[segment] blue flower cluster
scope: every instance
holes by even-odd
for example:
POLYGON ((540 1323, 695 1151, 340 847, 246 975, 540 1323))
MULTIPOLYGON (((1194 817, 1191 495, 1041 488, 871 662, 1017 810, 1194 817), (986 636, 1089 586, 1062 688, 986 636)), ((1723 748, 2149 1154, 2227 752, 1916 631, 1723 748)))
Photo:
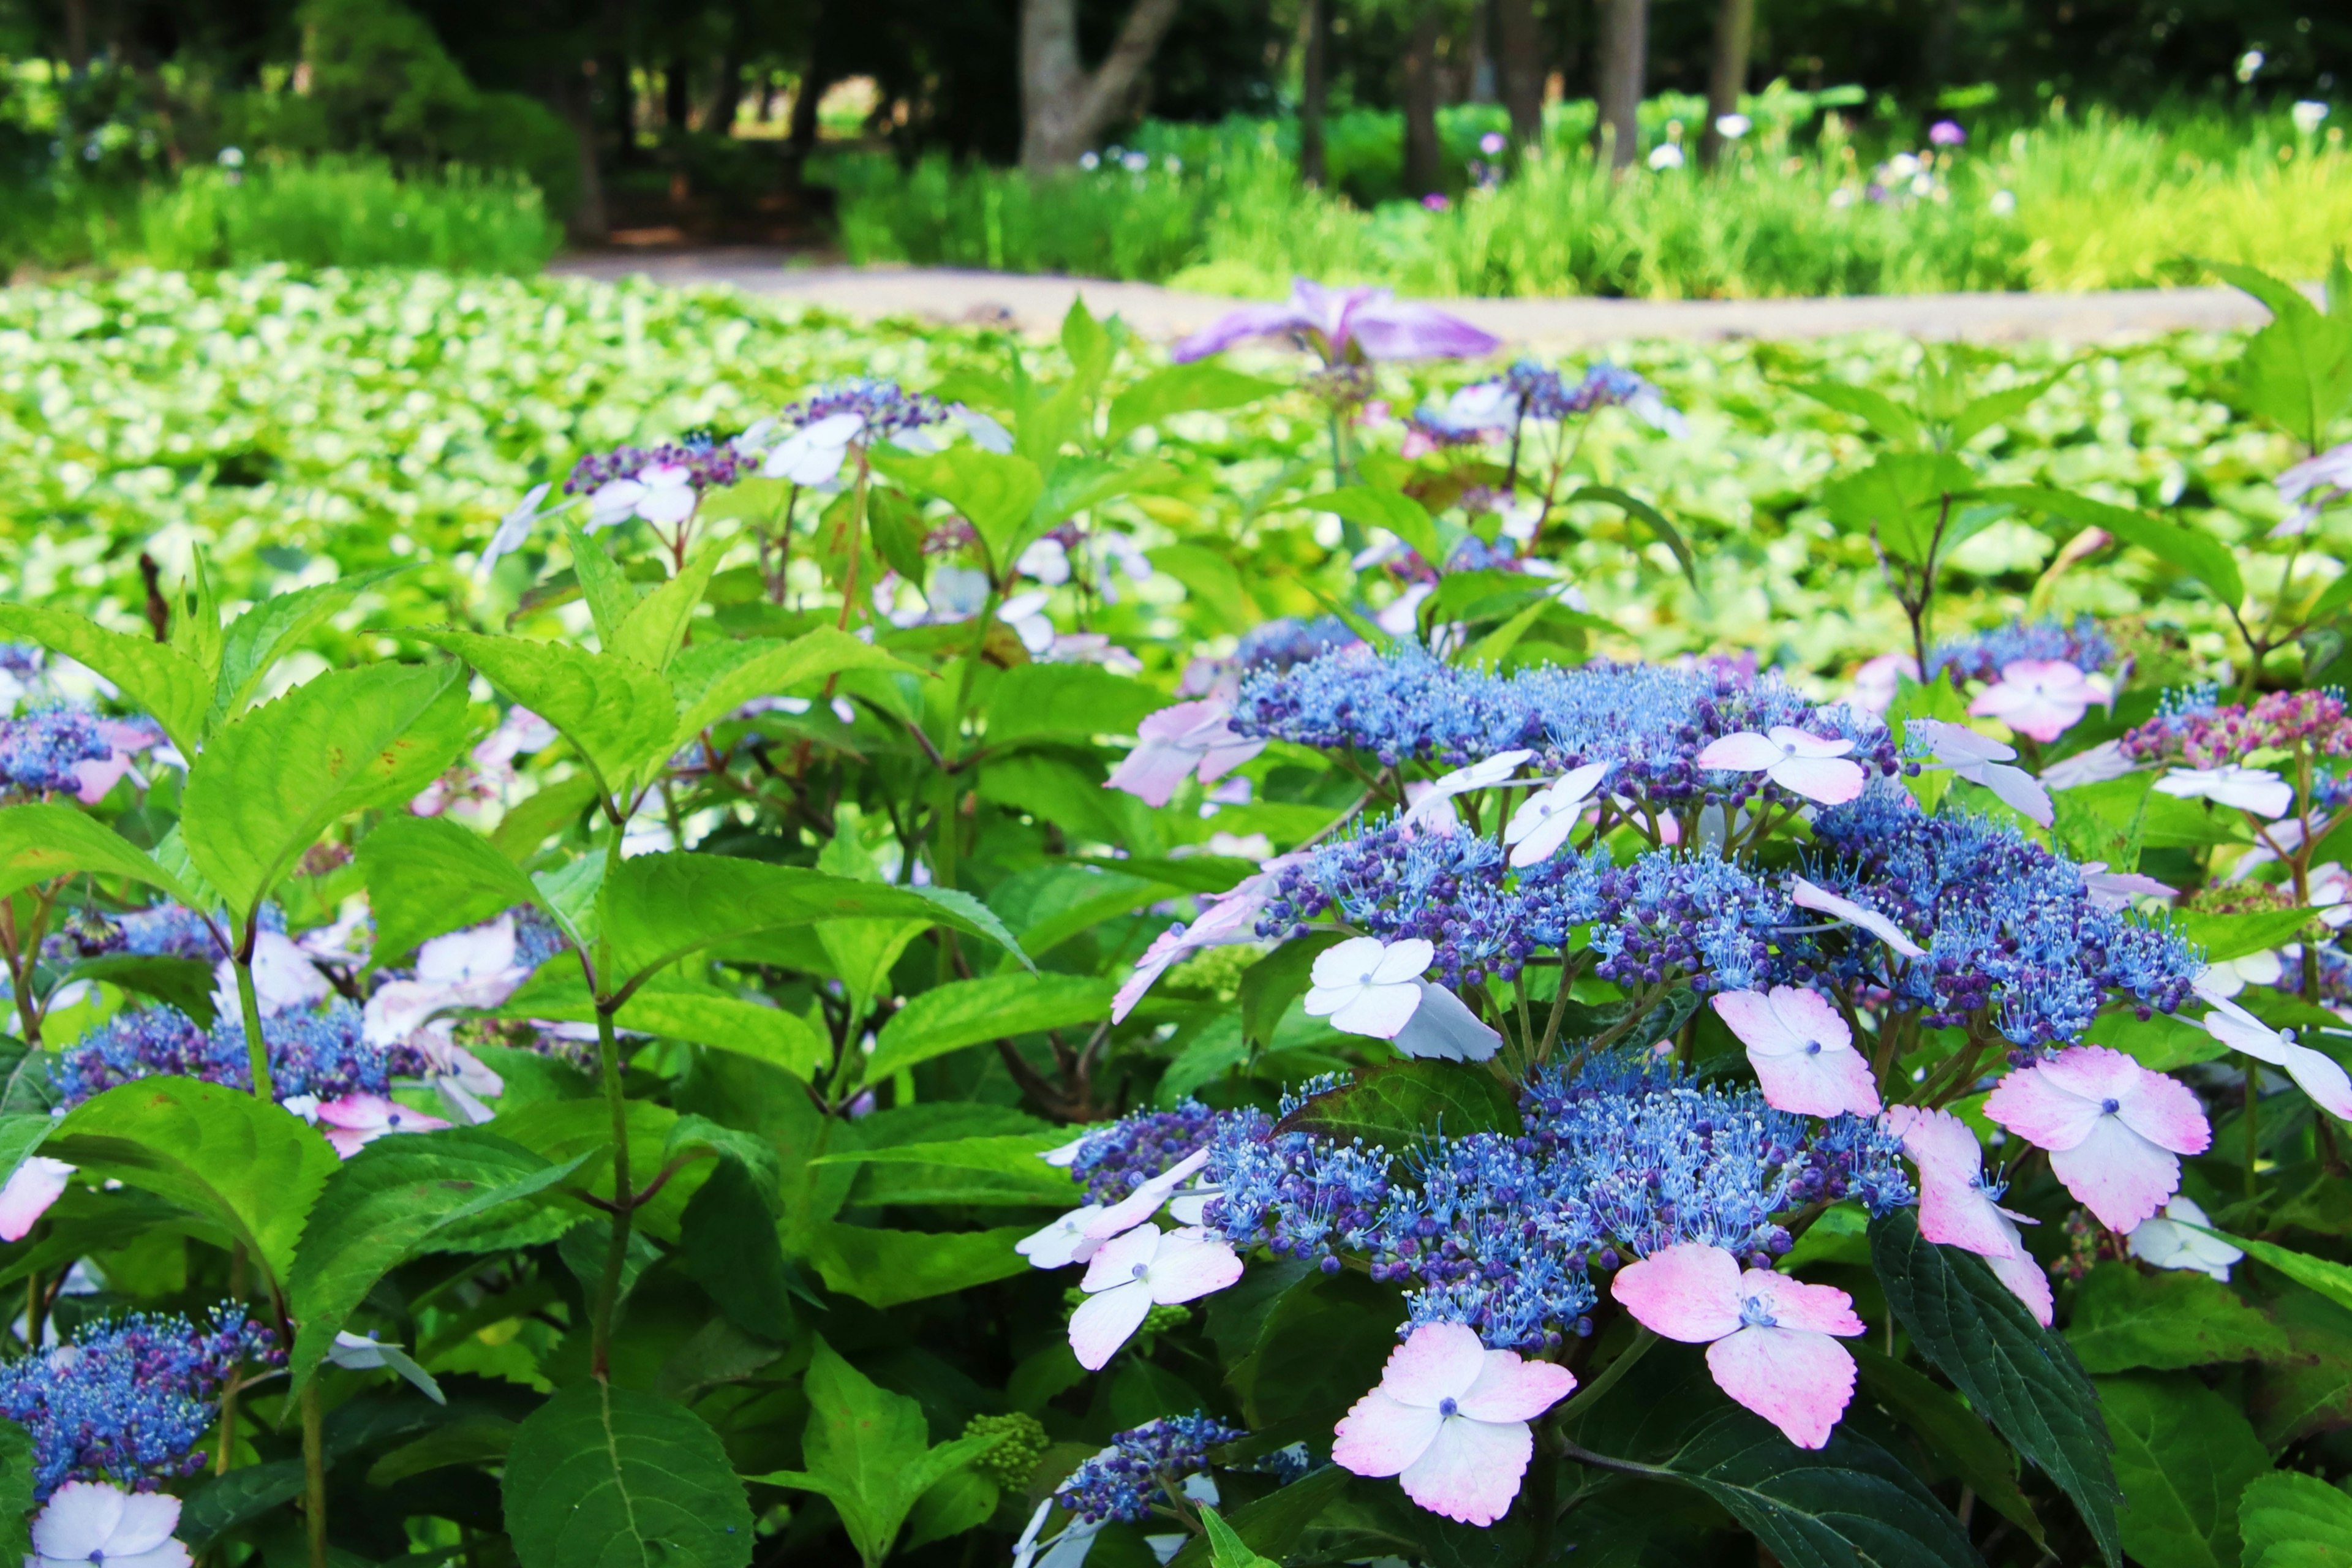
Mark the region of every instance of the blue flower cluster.
POLYGON ((1875 718, 1838 706, 1817 707, 1772 672, 1751 678, 1722 665, 1681 668, 1597 661, 1577 668, 1538 666, 1506 676, 1445 665, 1419 645, 1404 643, 1384 657, 1358 646, 1281 670, 1254 669, 1242 681, 1230 724, 1235 732, 1321 748, 1367 750, 1387 766, 1415 759, 1453 767, 1524 747, 1538 752, 1544 768, 1561 769, 1609 760, 1609 788, 1663 806, 1716 797, 1737 804, 1761 791, 1779 792, 1759 776, 1700 770, 1692 760, 1706 743, 1727 734, 1785 725, 1854 742, 1856 762, 1888 775, 1901 765, 1891 735, 1875 718))
POLYGON ((1192 1415, 1160 1418, 1114 1435, 1110 1447, 1082 1463, 1058 1490, 1060 1504, 1087 1522, 1145 1522, 1162 1492, 1175 1492, 1186 1478, 1208 1468, 1208 1450, 1238 1441, 1248 1434, 1197 1411, 1192 1415))
POLYGON ((1280 671, 1340 648, 1360 645, 1358 635, 1335 615, 1305 621, 1284 617, 1261 623, 1240 637, 1233 661, 1246 668, 1270 668, 1280 671))
MULTIPOLYGON (((1522 1132, 1434 1133, 1402 1154, 1295 1130, 1255 1109, 1219 1114, 1203 1180, 1220 1194, 1207 1205, 1202 1221, 1239 1248, 1261 1247, 1338 1273, 1344 1255, 1363 1258, 1375 1280, 1409 1284, 1409 1322, 1465 1322, 1494 1348, 1548 1349, 1591 1331, 1589 1312, 1599 1297, 1591 1274, 1685 1241, 1721 1247, 1763 1267, 1790 1246, 1780 1217, 1810 1203, 1857 1199, 1876 1215, 1915 1201, 1895 1140, 1868 1121, 1847 1116, 1816 1121, 1769 1108, 1757 1089, 1703 1087, 1662 1057, 1633 1049, 1541 1070, 1521 1092, 1522 1132)), ((1337 1083, 1317 1079, 1282 1102, 1285 1120, 1337 1083)))
POLYGON ((895 382, 878 378, 856 378, 823 386, 801 403, 787 407, 780 416, 781 423, 796 430, 844 413, 856 414, 866 421, 862 439, 871 442, 893 439, 913 430, 943 422, 949 417, 946 408, 932 396, 908 393, 895 382))
POLYGON ((1109 1205, 1126 1197, 1145 1182, 1160 1174, 1209 1142, 1215 1130, 1213 1111, 1196 1101, 1187 1101, 1171 1110, 1139 1112, 1085 1138, 1070 1167, 1074 1178, 1086 1185, 1087 1202, 1109 1205))
MULTIPOLYGON (((49 1070, 63 1104, 69 1108, 119 1085, 154 1076, 183 1076, 248 1090, 251 1086, 249 1054, 241 1019, 224 1016, 207 1031, 173 1008, 155 1007, 125 1011, 86 1033, 58 1055, 49 1070)), ((405 1046, 384 1049, 364 1042, 361 1010, 339 997, 314 1010, 285 1012, 262 1022, 275 1091, 280 1099, 307 1095, 328 1100, 354 1093, 387 1093, 394 1077, 422 1077, 427 1068, 420 1055, 405 1046)))
POLYGON ((2094 617, 2084 614, 2069 624, 2049 619, 2032 622, 2015 621, 1998 628, 1939 644, 1927 654, 1929 678, 1948 676, 1957 682, 1967 679, 1997 680, 2004 665, 2019 660, 2065 661, 2087 672, 2101 669, 2114 661, 2117 650, 2094 617))
MULTIPOLYGON (((170 956, 214 963, 229 955, 215 940, 213 929, 197 911, 174 903, 163 902, 142 910, 131 910, 115 917, 121 952, 147 956, 170 956)), ((278 912, 272 907, 264 907, 264 923, 278 912)), ((282 915, 278 915, 277 929, 282 929, 282 915)))
POLYGON ((80 786, 75 769, 78 763, 104 761, 113 752, 110 743, 98 731, 96 715, 86 710, 58 703, 34 707, 16 718, 0 720, 0 790, 41 794, 76 791, 80 786))
MULTIPOLYGON (((2186 1003, 2204 961, 2189 942, 2126 911, 2103 909, 2090 898, 2078 868, 2005 826, 1963 813, 1923 814, 1899 791, 1874 790, 1849 805, 1822 812, 1813 824, 1820 858, 1811 878, 1891 920, 1927 950, 1927 960, 1903 966, 1897 995, 1921 1009, 1927 1026, 1954 1026, 1988 1009, 2007 1038, 2029 1053, 2077 1040, 2110 995, 2128 995, 2142 1018, 2186 1003)), ((1786 953, 1794 981, 1804 984, 1818 970, 1844 984, 1885 982, 1885 950, 1871 943, 1848 943, 1832 959, 1796 951, 1786 953)))
POLYGON ((1573 382, 1558 371, 1530 361, 1515 363, 1504 378, 1527 416, 1539 420, 1559 420, 1582 415, 1601 406, 1664 403, 1654 386, 1636 373, 1606 362, 1597 363, 1573 382))
POLYGON ((135 1313, 79 1331, 68 1344, 0 1365, 0 1415, 24 1426, 34 1442, 34 1500, 39 1503, 69 1480, 104 1480, 140 1490, 152 1490, 156 1480, 196 1474, 206 1457, 194 1447, 215 1422, 219 1393, 242 1362, 280 1365, 285 1358, 272 1332, 233 1304, 215 1309, 201 1325, 178 1315, 135 1313))

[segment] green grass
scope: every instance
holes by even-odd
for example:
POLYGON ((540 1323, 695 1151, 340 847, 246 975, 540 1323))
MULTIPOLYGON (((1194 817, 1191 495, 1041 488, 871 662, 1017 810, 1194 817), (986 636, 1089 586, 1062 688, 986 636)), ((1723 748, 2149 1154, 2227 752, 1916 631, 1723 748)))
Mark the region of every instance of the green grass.
MULTIPOLYGON (((2189 256, 2244 262, 2292 276, 2315 277, 2352 237, 2352 161, 2338 132, 2304 136, 2284 114, 2237 120, 2179 110, 2149 120, 2053 112, 1898 175, 1885 162, 1912 149, 1900 138, 1858 142, 1814 100, 1758 99, 1757 130, 1718 170, 1640 168, 1620 177, 1598 167, 1584 147, 1590 110, 1556 107, 1545 145, 1498 185, 1467 187, 1441 213, 1397 200, 1366 205, 1297 180, 1294 126, 1239 121, 1217 128, 1149 126, 1134 140, 1148 166, 1136 172, 1114 162, 1035 188, 1016 174, 927 162, 903 175, 885 161, 837 164, 843 244, 851 258, 1159 279, 1209 291, 1278 295, 1293 276, 1392 285, 1411 294, 1714 298, 2149 287, 2193 279, 2189 256)), ((1391 180, 1375 152, 1394 118, 1358 113, 1333 121, 1333 184, 1362 193, 1391 180)), ((1700 105, 1671 100, 1645 107, 1645 136, 1694 142, 1700 105)), ((1450 113, 1444 127, 1450 157, 1465 166, 1497 110, 1450 113)))
POLYGON ((563 235, 533 186, 518 177, 454 167, 432 176, 403 175, 381 159, 324 157, 315 160, 268 160, 236 171, 210 167, 190 169, 174 179, 117 191, 89 184, 51 195, 0 196, 0 260, 54 270, 74 267, 241 268, 280 262, 299 268, 402 267, 519 275, 538 271, 561 246, 563 235))

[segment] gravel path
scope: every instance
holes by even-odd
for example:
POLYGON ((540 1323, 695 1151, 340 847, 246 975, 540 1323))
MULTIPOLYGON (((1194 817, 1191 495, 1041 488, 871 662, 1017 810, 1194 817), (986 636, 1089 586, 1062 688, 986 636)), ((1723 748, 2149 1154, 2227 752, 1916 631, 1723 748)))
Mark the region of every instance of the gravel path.
MULTIPOLYGON (((1811 338, 1872 331, 1987 342, 2043 337, 2086 343, 2182 329, 2232 330, 2260 326, 2268 313, 2234 289, 2207 288, 2070 295, 1975 293, 1754 300, 1646 301, 1597 299, 1469 299, 1438 303, 1516 344, 1573 347, 1633 339, 1811 338)), ((676 287, 730 286, 782 301, 796 301, 863 319, 906 315, 954 322, 1006 321, 1030 332, 1051 332, 1080 293, 1097 314, 1117 313, 1146 337, 1169 341, 1202 326, 1239 301, 1139 283, 950 269, 788 266, 788 252, 752 247, 722 247, 683 252, 604 253, 562 258, 549 268, 554 273, 612 279, 636 273, 676 287)))

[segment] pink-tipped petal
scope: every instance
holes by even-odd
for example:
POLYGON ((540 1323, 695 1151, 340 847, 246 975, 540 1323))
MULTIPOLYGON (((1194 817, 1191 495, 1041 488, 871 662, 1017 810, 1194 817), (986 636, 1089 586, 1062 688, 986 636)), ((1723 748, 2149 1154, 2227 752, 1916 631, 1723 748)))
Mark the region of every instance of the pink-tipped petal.
POLYGON ((1840 805, 1852 801, 1863 793, 1868 778, 1862 766, 1843 757, 1816 758, 1796 757, 1780 763, 1767 770, 1769 780, 1792 793, 1822 805, 1840 805))
POLYGON ((1763 771, 1784 761, 1790 753, 1763 734, 1751 731, 1725 735, 1708 743, 1694 758, 1695 765, 1703 769, 1739 772, 1763 771))
POLYGON ((1866 1326, 1853 1310, 1852 1298, 1844 1291, 1832 1286, 1805 1283, 1770 1270, 1751 1268, 1742 1272, 1739 1289, 1743 1299, 1754 1299, 1765 1304, 1780 1327, 1849 1337, 1864 1334, 1866 1326))
POLYGON ((1396 1476, 1425 1453, 1446 1418, 1433 1405, 1405 1405, 1381 1388, 1374 1388, 1360 1398, 1335 1427, 1332 1461, 1356 1474, 1374 1478, 1396 1476))
POLYGON ((1815 1331, 1781 1328, 1746 1327, 1709 1346, 1706 1361, 1717 1385, 1735 1401, 1775 1425, 1796 1446, 1811 1449, 1823 1447, 1852 1396, 1857 1373, 1851 1354, 1832 1338, 1815 1331))
POLYGON ((1486 1367, 1487 1352, 1476 1332, 1465 1323, 1438 1321, 1420 1324, 1390 1354, 1383 1370, 1381 1390, 1404 1404, 1434 1408, 1444 1400, 1462 1398, 1479 1380, 1486 1367))
POLYGON ((66 1163, 37 1155, 26 1157, 0 1189, 0 1241, 12 1243, 23 1239, 63 1192, 75 1167, 66 1163))
POLYGON ((1714 1342, 1738 1331, 1740 1325, 1739 1265, 1727 1251, 1698 1243, 1684 1243, 1661 1250, 1620 1270, 1612 1280, 1611 1293, 1641 1324, 1667 1338, 1692 1343, 1714 1342))
POLYGON ((1115 994, 1110 1021, 1121 1024, 1166 970, 1193 951, 1184 942, 1181 935, 1172 929, 1158 937, 1138 960, 1133 972, 1115 994))
POLYGON ((1918 1225, 1922 1236, 1930 1242, 1955 1247, 1994 1260, 2010 1256, 2017 1246, 2014 1227, 2000 1213, 1996 1203, 1973 1183, 1958 1183, 1922 1169, 1918 1225))
POLYGON ((1906 1153, 1926 1175, 1931 1171, 1945 1179, 1964 1184, 1973 1183, 1981 1171, 1981 1149, 1972 1130, 1951 1112, 1914 1106, 1897 1106, 1887 1112, 1886 1130, 1903 1142, 1906 1153))
POLYGON ((2054 1319, 2054 1304, 2052 1288, 2045 1271, 2020 1244, 2010 1257, 1988 1256, 1988 1264, 1998 1279, 2024 1304, 2042 1326, 2050 1328, 2054 1319))
POLYGON ((2137 1134, 2114 1116, 2099 1116, 2089 1134, 2074 1147, 2050 1153, 2051 1169, 2068 1191, 2110 1229, 2126 1232, 2157 1213, 2179 1187, 2179 1171, 2178 1157, 2137 1134))
POLYGON ((1777 1110, 1811 1116, 1828 1117, 1844 1113, 1874 1117, 1883 1104, 1869 1063, 1850 1046, 1831 1047, 1815 1045, 1805 1051, 1784 1055, 1765 1055, 1751 1047, 1748 1055, 1768 1104, 1777 1110))
POLYGON ((2149 1142, 2174 1153, 2192 1155, 2203 1152, 2211 1143, 2210 1127, 2199 1099, 2188 1087, 2167 1075, 2141 1068, 2135 1062, 2136 1079, 2130 1089, 2119 1097, 2118 1117, 2124 1125, 2149 1142))
POLYGON ((2042 1149, 2055 1151, 2074 1148, 2088 1136, 2102 1115, 2102 1100, 2074 1093, 2051 1075, 2052 1063, 2042 1063, 2010 1071, 1998 1083, 1983 1105, 1986 1118, 2042 1149))
POLYGON ((1904 957, 1924 957, 1925 951, 1888 918, 1798 877, 1791 879, 1790 897, 1795 905, 1832 915, 1871 932, 1904 957))
POLYGON ((1517 1495, 1533 1447, 1532 1431, 1525 1422, 1496 1424, 1456 1417, 1444 1421, 1426 1451, 1399 1476, 1401 1487, 1421 1508, 1461 1522, 1484 1527, 1504 1516, 1517 1495))
POLYGON ((1196 1227, 1176 1231, 1166 1238, 1147 1274, 1154 1303, 1164 1305, 1179 1304, 1226 1289, 1241 1279, 1244 1267, 1230 1244, 1196 1227))
POLYGON ((1087 1271, 1081 1280, 1081 1289, 1090 1293, 1112 1289, 1142 1278, 1159 1249, 1161 1236, 1157 1226, 1146 1223, 1103 1241, 1089 1261, 1087 1271))
POLYGON ((1089 1296, 1074 1312, 1068 1330, 1069 1343, 1079 1363, 1089 1371, 1099 1371, 1139 1329, 1155 1304, 1150 1288, 1140 1279, 1089 1296))
POLYGON ((1475 1383, 1457 1399, 1461 1415, 1483 1422, 1532 1421, 1575 1390, 1577 1378, 1564 1367, 1549 1362, 1524 1360, 1516 1352, 1498 1350, 1486 1352, 1485 1364, 1475 1383))

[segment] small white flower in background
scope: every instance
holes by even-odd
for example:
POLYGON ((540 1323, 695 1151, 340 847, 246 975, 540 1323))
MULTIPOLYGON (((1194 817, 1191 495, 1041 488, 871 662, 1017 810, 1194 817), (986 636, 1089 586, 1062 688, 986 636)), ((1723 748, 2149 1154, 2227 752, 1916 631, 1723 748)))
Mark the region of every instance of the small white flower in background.
POLYGON ((1307 1016, 1328 1018, 1336 1030, 1392 1040, 1422 1005, 1422 991, 1416 981, 1434 959, 1434 946, 1424 939, 1408 939, 1390 945, 1367 935, 1343 941, 1317 956, 1311 971, 1312 985, 1303 1004, 1307 1016))
POLYGON ((1010 432, 998 421, 990 416, 959 403, 948 405, 947 414, 982 449, 999 455, 1009 455, 1013 449, 1013 439, 1010 432))
POLYGON ((1042 589, 1009 596, 1000 606, 999 618, 1015 633, 1032 657, 1043 656, 1053 648, 1057 633, 1046 611, 1051 594, 1042 589))
POLYGON ((2266 63, 2265 54, 2261 49, 2250 49, 2242 55, 2237 61, 2234 73, 2237 80, 2242 84, 2250 84, 2266 63))
POLYGON ((1402 822, 1412 826, 1442 816, 1447 822, 1454 821, 1450 803, 1457 795, 1502 784, 1523 763, 1535 754, 1530 750, 1514 749, 1450 772, 1431 782, 1414 796, 1402 822))
POLYGON ((181 1500, 164 1493, 131 1493, 106 1482, 71 1481, 57 1489, 31 1526, 32 1552, 26 1560, 26 1568, 189 1568, 192 1559, 187 1548, 173 1535, 181 1513, 181 1500))
POLYGON ((1994 216, 2006 216, 2013 215, 2017 208, 2018 202, 2014 193, 2007 189, 1999 189, 1992 194, 1988 202, 1988 209, 1994 216))
POLYGON ((2200 1205, 2186 1196, 2174 1196, 2157 1215, 2145 1220, 2128 1233, 2127 1244, 2130 1254, 2155 1268, 2199 1271, 2226 1284, 2232 1266, 2245 1256, 2238 1247, 2205 1232, 2212 1224, 2200 1205))
POLYGON ((2085 888, 2095 904, 2105 909, 2119 910, 2127 907, 2135 896, 2172 898, 2178 889, 2153 879, 2136 873, 2111 872, 2104 860, 2083 863, 2081 870, 2085 888))
POLYGON ((1740 113, 1733 112, 1718 116, 1714 123, 1717 134, 1727 140, 1737 141, 1747 135, 1752 128, 1752 121, 1749 117, 1740 113))
POLYGON ((2157 792, 2186 799, 2204 798, 2221 805, 2274 818, 2284 815, 2294 805, 2294 787, 2273 772, 2231 764, 2205 770, 2173 768, 2153 785, 2157 792))
POLYGON ((520 548, 539 523, 576 504, 569 499, 543 510, 540 505, 552 487, 551 482, 542 481, 527 491, 517 506, 503 516, 478 564, 478 575, 486 580, 499 559, 520 548))
POLYGON ((1016 561, 1014 569, 1022 574, 1046 584, 1057 586, 1067 583, 1072 575, 1068 552, 1060 540, 1047 535, 1037 540, 1025 548, 1016 561))
POLYGON ((819 419, 793 433, 769 452, 760 470, 763 477, 785 479, 803 487, 827 484, 838 474, 850 446, 865 432, 865 416, 856 413, 840 413, 819 419))
POLYGON ((1147 153, 1138 151, 1128 153, 1122 160, 1123 166, 1130 173, 1139 174, 1148 172, 1150 166, 1150 159, 1147 153))
POLYGON ((2305 100, 2295 102, 2291 110, 2291 117, 2298 131, 2305 135, 2315 134, 2330 113, 2330 105, 2325 101, 2305 100))
POLYGON ((1922 166, 1917 155, 1906 152, 1896 154, 1881 166, 1880 173, 1891 182, 1909 179, 1920 172, 1922 166))
POLYGON ((2352 1078, 2331 1056, 2297 1043, 2293 1031, 2274 1029, 2209 985, 2201 975, 2195 987, 2214 1008, 2201 1022, 2212 1037, 2243 1055, 2284 1070, 2315 1103, 2340 1121, 2352 1121, 2352 1078))
POLYGON ((1682 168, 1685 164, 1685 156, 1679 145, 1666 142, 1655 147, 1648 156, 1647 164, 1654 171, 1664 172, 1682 168))
POLYGON ((2053 805, 2045 788, 2023 769, 2009 765, 2018 754, 2014 748, 1961 726, 1930 720, 1914 720, 1906 726, 1906 732, 1927 742, 1937 764, 1951 768, 1958 778, 1981 785, 2017 811, 2046 827, 2054 820, 2053 805))
POLYGON ((1079 163, 1082 169, 1091 172, 1098 168, 1100 163, 1100 156, 1095 152, 1090 150, 1080 154, 1079 163))
POLYGON ((373 1335, 363 1336, 339 1331, 325 1358, 337 1366, 353 1370, 390 1369, 415 1386, 436 1405, 446 1405, 446 1398, 433 1377, 396 1344, 379 1342, 373 1335))
POLYGON ((1612 763, 1603 761, 1578 766, 1526 799, 1513 815, 1505 831, 1505 844, 1511 846, 1510 865, 1520 869, 1549 860, 1564 846, 1585 809, 1595 803, 1595 794, 1612 763))
POLYGON ((222 148, 216 157, 217 163, 223 168, 234 170, 242 168, 246 161, 246 157, 241 149, 232 145, 222 148))
POLYGON ((591 530, 615 526, 635 518, 665 526, 683 522, 694 510, 697 498, 692 483, 692 469, 683 464, 655 464, 641 469, 635 477, 613 479, 599 487, 589 499, 591 530))

